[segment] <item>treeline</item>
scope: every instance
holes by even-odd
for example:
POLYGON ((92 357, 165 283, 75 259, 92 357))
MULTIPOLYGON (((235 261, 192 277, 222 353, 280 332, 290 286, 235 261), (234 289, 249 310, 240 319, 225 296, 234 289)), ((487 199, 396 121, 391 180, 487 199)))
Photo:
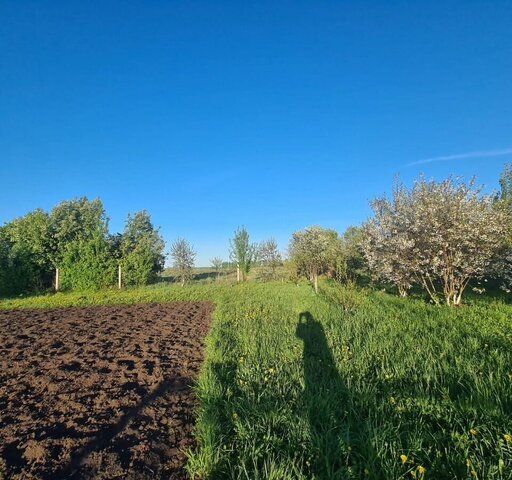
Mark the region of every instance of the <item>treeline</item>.
MULTIPOLYGON (((236 268, 239 282, 246 281, 253 266, 259 266, 260 279, 273 280, 282 277, 283 267, 289 280, 296 281, 305 276, 318 292, 318 277, 325 275, 342 282, 376 282, 395 286, 400 296, 407 296, 412 289, 423 289, 432 302, 458 306, 468 285, 481 294, 489 284, 497 285, 509 293, 512 289, 512 167, 506 166, 500 178, 501 191, 496 194, 484 195, 474 181, 466 182, 450 178, 442 182, 428 181, 421 176, 410 189, 399 183, 395 185, 391 198, 377 198, 371 204, 373 216, 361 226, 351 227, 342 235, 334 230, 315 226, 293 233, 289 246, 287 258, 283 258, 274 239, 252 244, 246 227, 239 227, 230 241, 230 264, 236 268)), ((61 273, 61 287, 65 289, 97 289, 115 285, 118 265, 123 269, 123 285, 144 285, 150 282, 163 270, 165 258, 165 243, 147 212, 143 211, 128 216, 123 234, 109 235, 107 217, 101 201, 82 198, 60 203, 50 212, 37 210, 0 227, 0 294, 8 295, 52 289, 56 267, 61 273)), ((171 245, 170 256, 182 286, 191 279, 196 253, 186 240, 178 239, 171 245)), ((210 262, 217 273, 229 263, 217 256, 210 262)))
POLYGON ((39 209, 0 227, 0 294, 11 295, 46 290, 54 287, 56 268, 60 271, 61 287, 65 289, 96 289, 115 285, 118 265, 122 265, 124 285, 143 285, 148 283, 163 269, 165 244, 158 230, 153 226, 149 213, 144 210, 128 216, 123 233, 111 235, 108 229, 108 219, 102 202, 98 199, 91 201, 84 197, 60 203, 49 212, 39 209))

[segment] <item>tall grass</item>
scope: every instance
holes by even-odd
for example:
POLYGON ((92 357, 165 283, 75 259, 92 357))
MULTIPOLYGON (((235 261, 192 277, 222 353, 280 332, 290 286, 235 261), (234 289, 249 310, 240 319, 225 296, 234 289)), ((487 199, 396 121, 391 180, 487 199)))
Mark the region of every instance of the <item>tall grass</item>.
POLYGON ((225 296, 217 307, 215 324, 208 340, 206 362, 197 389, 200 400, 197 435, 201 447, 190 456, 188 467, 192 475, 201 478, 291 479, 332 478, 482 478, 512 478, 512 352, 511 307, 495 302, 455 310, 430 306, 419 300, 401 300, 384 294, 326 287, 322 296, 315 296, 305 287, 273 285, 240 289, 240 296, 225 296))
POLYGON ((85 294, 61 294, 0 302, 2 308, 200 300, 211 300, 216 303, 215 318, 207 340, 206 359, 196 388, 199 402, 196 430, 198 448, 189 454, 188 470, 194 478, 253 479, 343 479, 452 478, 511 479, 512 471, 512 307, 497 301, 472 301, 473 305, 456 309, 431 306, 420 300, 396 298, 382 293, 324 284, 321 295, 314 295, 309 287, 275 283, 238 285, 210 284, 185 287, 164 287, 85 294))

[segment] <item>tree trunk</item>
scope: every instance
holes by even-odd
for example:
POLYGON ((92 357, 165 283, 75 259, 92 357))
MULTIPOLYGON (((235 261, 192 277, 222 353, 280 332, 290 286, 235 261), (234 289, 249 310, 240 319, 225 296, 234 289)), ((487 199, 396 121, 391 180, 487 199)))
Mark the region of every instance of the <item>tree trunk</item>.
POLYGON ((407 297, 407 287, 404 286, 400 284, 397 285, 397 286, 399 294, 400 297, 403 298, 407 297))
POLYGON ((314 274, 314 285, 315 293, 318 293, 318 275, 316 274, 314 274))

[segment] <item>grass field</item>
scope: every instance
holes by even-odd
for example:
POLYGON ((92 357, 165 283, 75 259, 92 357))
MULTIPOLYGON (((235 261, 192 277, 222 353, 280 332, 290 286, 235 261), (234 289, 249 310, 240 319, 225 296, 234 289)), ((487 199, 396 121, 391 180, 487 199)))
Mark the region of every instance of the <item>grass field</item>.
POLYGON ((430 306, 420 299, 399 299, 386 294, 324 284, 318 296, 306 285, 252 283, 237 285, 211 283, 184 287, 170 286, 86 294, 72 293, 0 301, 0 308, 43 307, 116 303, 169 302, 180 300, 214 300, 216 307, 213 326, 207 339, 206 358, 196 390, 200 402, 196 430, 199 448, 189 454, 188 470, 197 478, 292 479, 331 478, 447 478, 512 478, 512 307, 498 300, 474 300, 471 305, 457 309, 430 306))

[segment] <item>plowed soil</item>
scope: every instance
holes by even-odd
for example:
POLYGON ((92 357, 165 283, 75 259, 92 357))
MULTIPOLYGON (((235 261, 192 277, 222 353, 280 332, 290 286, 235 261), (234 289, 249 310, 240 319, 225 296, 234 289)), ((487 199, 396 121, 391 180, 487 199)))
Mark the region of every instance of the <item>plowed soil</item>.
POLYGON ((93 478, 98 479, 187 478, 184 471, 185 457, 184 450, 193 446, 191 434, 195 401, 191 387, 196 379, 202 361, 203 341, 208 330, 213 306, 209 303, 181 303, 165 305, 155 304, 43 310, 0 311, 0 478, 25 479, 93 478))

